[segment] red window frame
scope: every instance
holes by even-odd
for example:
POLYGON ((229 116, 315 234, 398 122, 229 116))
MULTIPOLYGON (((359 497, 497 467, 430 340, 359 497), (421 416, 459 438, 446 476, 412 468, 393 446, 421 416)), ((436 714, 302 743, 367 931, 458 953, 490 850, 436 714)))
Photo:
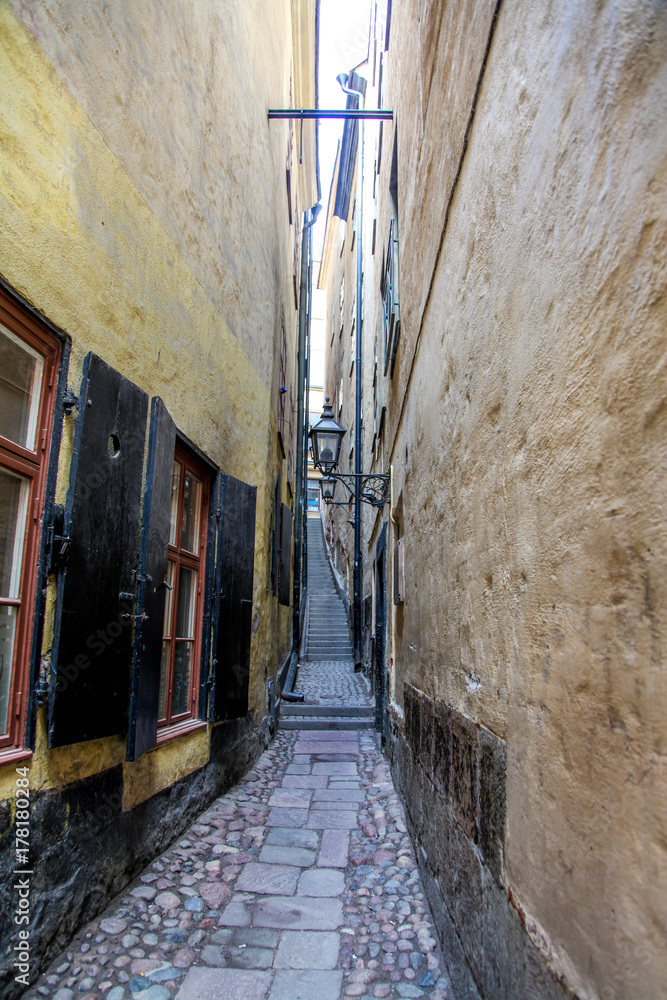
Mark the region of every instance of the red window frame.
POLYGON ((202 631, 204 582, 210 478, 206 468, 177 442, 173 461, 181 466, 176 521, 176 535, 175 544, 169 543, 168 549, 169 573, 173 565, 173 589, 168 595, 165 607, 170 613, 169 635, 163 635, 163 643, 170 643, 165 684, 165 714, 157 721, 161 738, 167 738, 174 730, 197 722, 197 698, 199 685, 202 631), (183 507, 186 477, 190 471, 202 484, 199 545, 197 555, 182 548, 183 507), (195 570, 197 574, 197 583, 192 640, 176 637, 180 573, 180 568, 195 570), (177 645, 188 641, 191 645, 190 686, 187 711, 173 714, 173 686, 175 653, 177 645))
POLYGON ((48 462, 54 417, 57 376, 61 354, 61 341, 37 318, 0 288, 0 323, 43 358, 43 368, 34 451, 0 435, 0 466, 18 474, 29 481, 29 489, 18 598, 14 599, 0 597, 0 605, 18 607, 15 643, 13 653, 7 733, 0 735, 0 764, 30 753, 23 748, 27 712, 30 676, 30 656, 35 625, 34 610, 37 588, 38 568, 48 462))

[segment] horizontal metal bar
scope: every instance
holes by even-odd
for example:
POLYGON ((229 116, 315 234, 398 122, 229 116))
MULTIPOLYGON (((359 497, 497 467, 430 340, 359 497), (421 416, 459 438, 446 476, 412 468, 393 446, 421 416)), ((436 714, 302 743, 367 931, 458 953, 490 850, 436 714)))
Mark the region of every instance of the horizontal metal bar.
POLYGON ((327 474, 332 478, 342 481, 346 479, 359 479, 363 480, 370 479, 376 479, 386 483, 390 481, 390 474, 363 473, 359 474, 355 473, 345 473, 331 472, 327 474))
POLYGON ((384 109, 377 110, 296 109, 268 109, 268 119, 320 119, 377 120, 393 120, 393 111, 384 109))

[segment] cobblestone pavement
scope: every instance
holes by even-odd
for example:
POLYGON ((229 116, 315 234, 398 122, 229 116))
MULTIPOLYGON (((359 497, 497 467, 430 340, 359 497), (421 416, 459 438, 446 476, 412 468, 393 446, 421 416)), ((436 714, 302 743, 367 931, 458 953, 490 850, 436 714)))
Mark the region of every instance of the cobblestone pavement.
POLYGON ((349 707, 365 706, 373 704, 369 682, 363 673, 354 671, 352 660, 337 661, 333 660, 324 661, 302 661, 299 665, 294 691, 305 693, 305 704, 339 705, 349 707))
POLYGON ((451 997, 403 814, 374 732, 280 732, 246 779, 211 805, 168 852, 160 856, 101 916, 86 927, 24 997, 71 1000, 321 1000, 428 997, 438 1000, 451 997))

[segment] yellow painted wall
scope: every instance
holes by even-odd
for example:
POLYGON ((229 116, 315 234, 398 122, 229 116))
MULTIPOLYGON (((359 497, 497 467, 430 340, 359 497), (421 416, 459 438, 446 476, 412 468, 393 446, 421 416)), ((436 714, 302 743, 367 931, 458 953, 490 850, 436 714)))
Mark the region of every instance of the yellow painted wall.
MULTIPOLYGON (((266 107, 288 104, 291 42, 290 2, 272 5, 270 18, 256 18, 248 33, 249 5, 241 5, 233 23, 218 5, 146 4, 141 25, 131 22, 140 12, 105 6, 0 2, 0 275, 73 340, 68 383, 78 392, 84 355, 91 350, 152 396, 161 396, 180 430, 224 471, 258 487, 250 705, 257 725, 266 711, 265 682, 289 647, 289 616, 269 593, 271 509, 278 458, 274 376, 281 301, 285 310, 292 357, 297 321, 292 288, 293 229, 288 222, 284 170, 287 130, 268 126, 266 107), (247 81, 248 64, 261 62, 265 72, 247 81), (208 58, 196 58, 206 43, 208 58)), ((206 728, 159 747, 135 764, 124 764, 126 809, 207 762, 210 735, 206 728)), ((37 749, 31 765, 35 788, 54 788, 125 761, 125 738, 113 738, 47 752, 44 713, 39 712, 37 749)), ((56 500, 65 501, 76 412, 65 418, 56 500)), ((305 204, 313 187, 312 161, 293 181, 305 204)), ((13 769, 0 767, 0 798, 13 794, 13 769)), ((43 651, 51 647, 53 593, 49 595, 43 651)))

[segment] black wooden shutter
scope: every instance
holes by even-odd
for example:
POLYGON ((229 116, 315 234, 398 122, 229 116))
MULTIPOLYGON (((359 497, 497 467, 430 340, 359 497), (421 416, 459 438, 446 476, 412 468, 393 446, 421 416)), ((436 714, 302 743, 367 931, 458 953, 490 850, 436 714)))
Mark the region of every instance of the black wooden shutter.
POLYGON ((70 538, 68 561, 58 580, 49 698, 49 747, 54 747, 126 732, 134 616, 134 572, 137 565, 141 491, 148 402, 147 395, 92 353, 85 357, 65 517, 65 532, 70 538))
POLYGON ((137 614, 133 660, 127 759, 133 761, 156 745, 159 704, 159 686, 166 589, 164 583, 167 573, 172 483, 175 442, 175 425, 161 399, 153 398, 151 406, 151 415, 148 462, 144 498, 143 517, 137 595, 137 614))
POLYGON ((210 717, 214 721, 243 717, 248 712, 248 694, 252 629, 252 612, 255 536, 256 489, 225 474, 221 474, 220 502, 221 516, 218 538, 216 573, 217 606, 214 627, 215 670, 210 717))
POLYGON ((219 600, 216 591, 216 563, 217 527, 222 517, 220 493, 223 484, 221 474, 212 471, 213 478, 211 482, 208 519, 205 569, 204 574, 204 596, 202 624, 198 706, 197 713, 199 720, 206 721, 210 718, 209 693, 212 689, 215 679, 215 661, 211 664, 212 635, 213 623, 218 621, 219 600))
POLYGON ((275 494, 275 510, 272 555, 272 579, 273 593, 278 595, 279 585, 280 545, 280 507, 281 485, 281 471, 278 472, 275 494))
POLYGON ((291 560, 292 513, 289 507, 283 504, 281 508, 280 525, 280 554, 279 565, 280 569, 279 580, 279 605, 290 606, 291 560))

